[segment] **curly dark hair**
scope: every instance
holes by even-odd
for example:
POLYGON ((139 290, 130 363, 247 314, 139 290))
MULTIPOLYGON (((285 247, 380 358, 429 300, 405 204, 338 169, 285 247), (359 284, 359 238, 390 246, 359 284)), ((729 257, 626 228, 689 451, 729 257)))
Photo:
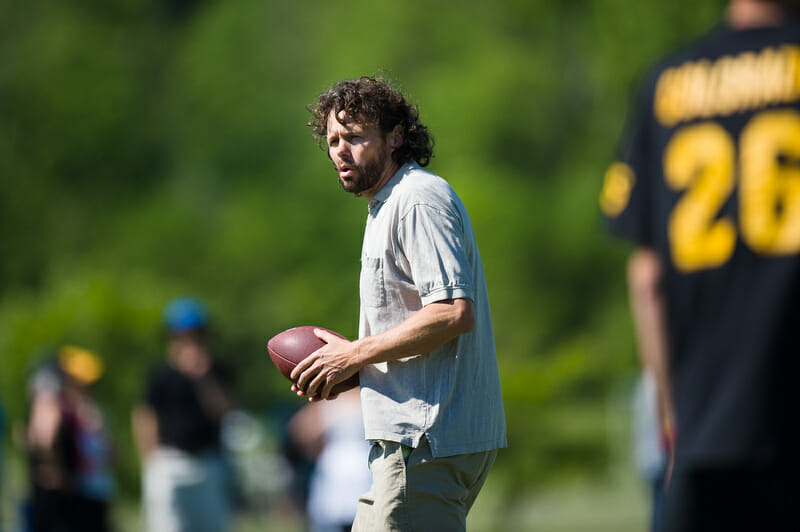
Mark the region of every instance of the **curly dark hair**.
POLYGON ((403 144, 393 152, 393 159, 401 165, 413 160, 423 167, 429 163, 433 155, 433 139, 429 133, 427 127, 420 123, 418 108, 407 102, 404 96, 386 80, 370 76, 364 76, 354 80, 344 80, 337 83, 329 90, 319 95, 315 107, 308 106, 312 116, 307 125, 313 129, 314 138, 321 147, 327 148, 327 120, 332 111, 336 117, 342 110, 347 117, 364 126, 376 126, 385 138, 399 123, 403 128, 403 144))

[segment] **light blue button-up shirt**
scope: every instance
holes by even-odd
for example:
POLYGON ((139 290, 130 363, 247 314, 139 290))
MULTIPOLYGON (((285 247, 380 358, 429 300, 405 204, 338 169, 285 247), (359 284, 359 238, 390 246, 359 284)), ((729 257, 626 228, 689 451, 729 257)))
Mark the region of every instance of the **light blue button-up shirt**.
POLYGON ((475 327, 433 351, 397 360, 365 366, 360 372, 361 392, 367 440, 392 440, 415 448, 423 436, 427 437, 434 456, 449 456, 490 450, 506 446, 506 427, 485 278, 471 223, 462 202, 445 181, 412 163, 402 167, 370 202, 361 259, 360 296, 361 303, 359 337, 381 333, 399 324, 429 303, 454 298, 464 298, 473 300, 476 319, 475 327))

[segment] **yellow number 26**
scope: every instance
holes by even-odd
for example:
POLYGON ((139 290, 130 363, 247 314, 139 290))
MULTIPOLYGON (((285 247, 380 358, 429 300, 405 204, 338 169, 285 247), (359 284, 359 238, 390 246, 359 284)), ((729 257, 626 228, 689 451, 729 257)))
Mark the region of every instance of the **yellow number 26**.
POLYGON ((690 272, 718 267, 728 261, 736 248, 737 230, 734 221, 720 214, 720 209, 736 188, 737 161, 739 177, 738 195, 740 232, 743 242, 755 252, 767 256, 793 255, 800 252, 800 113, 793 110, 763 111, 753 117, 740 133, 738 162, 735 142, 731 134, 715 122, 704 122, 682 128, 670 140, 664 152, 664 176, 669 187, 683 193, 670 215, 668 225, 668 235, 674 264, 679 271, 690 272))

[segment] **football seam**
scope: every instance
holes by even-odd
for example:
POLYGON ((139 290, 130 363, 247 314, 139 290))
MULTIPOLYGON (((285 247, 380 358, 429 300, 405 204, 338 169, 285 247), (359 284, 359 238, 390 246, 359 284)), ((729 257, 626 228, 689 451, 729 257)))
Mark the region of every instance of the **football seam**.
POLYGON ((298 364, 297 363, 288 358, 284 355, 277 351, 273 349, 268 347, 269 351, 276 356, 282 360, 296 366, 298 364))

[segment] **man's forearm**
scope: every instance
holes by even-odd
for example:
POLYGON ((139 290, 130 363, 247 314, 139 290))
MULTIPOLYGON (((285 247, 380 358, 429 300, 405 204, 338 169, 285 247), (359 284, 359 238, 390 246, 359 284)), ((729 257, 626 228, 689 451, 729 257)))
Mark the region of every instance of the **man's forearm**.
POLYGON ((155 414, 149 407, 143 406, 137 406, 132 413, 132 429, 135 443, 141 460, 144 461, 149 454, 158 447, 158 428, 155 414))
POLYGON ((195 380, 195 384, 197 392, 198 398, 205 412, 214 420, 219 421, 226 413, 232 409, 233 405, 229 395, 220 383, 211 375, 206 375, 195 380))
POLYGON ((628 264, 628 272, 629 294, 639 354, 643 367, 652 371, 656 378, 658 386, 660 407, 663 420, 673 428, 672 399, 669 371, 669 344, 667 330, 666 303, 662 285, 663 279, 663 266, 660 258, 653 250, 646 248, 638 248, 632 255, 628 264))
POLYGON ((312 398, 319 393, 319 398, 326 399, 334 384, 346 380, 366 365, 398 359, 431 351, 473 328, 475 321, 473 301, 467 299, 453 299, 432 303, 425 306, 400 324, 382 333, 349 342, 323 330, 316 333, 327 344, 299 363, 290 375, 294 383, 292 389, 302 396, 308 396, 312 398))
POLYGON ((430 352, 456 337, 472 330, 475 322, 473 302, 468 299, 454 299, 432 303, 424 307, 400 324, 382 333, 357 340, 354 346, 359 364, 363 365, 394 360, 412 355, 430 352))

